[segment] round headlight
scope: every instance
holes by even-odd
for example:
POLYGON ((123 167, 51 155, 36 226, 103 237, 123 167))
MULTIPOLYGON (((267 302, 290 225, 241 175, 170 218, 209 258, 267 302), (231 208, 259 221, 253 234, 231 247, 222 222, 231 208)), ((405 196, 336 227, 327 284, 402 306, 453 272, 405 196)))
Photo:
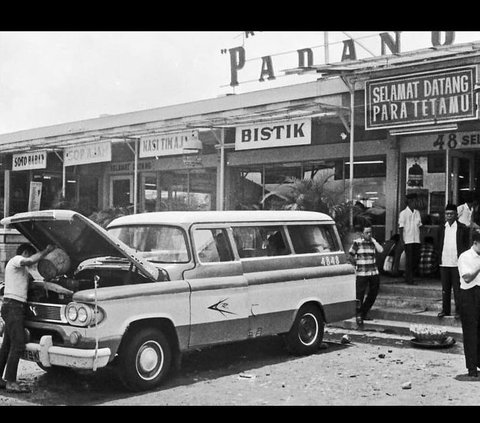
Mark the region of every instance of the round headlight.
POLYGON ((71 321, 75 321, 77 319, 78 313, 76 307, 73 305, 72 305, 67 308, 67 319, 71 321))
POLYGON ((84 323, 85 323, 88 317, 88 313, 85 307, 79 307, 78 310, 78 314, 77 318, 79 322, 84 323))

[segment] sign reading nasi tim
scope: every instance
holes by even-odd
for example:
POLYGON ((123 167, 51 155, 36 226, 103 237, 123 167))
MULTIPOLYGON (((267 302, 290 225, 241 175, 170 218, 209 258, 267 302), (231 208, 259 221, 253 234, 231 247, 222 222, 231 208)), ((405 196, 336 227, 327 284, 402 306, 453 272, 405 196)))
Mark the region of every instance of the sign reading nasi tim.
POLYGON ((405 75, 401 77, 392 77, 367 81, 365 87, 365 101, 366 105, 365 120, 365 129, 393 128, 477 119, 477 115, 474 88, 476 77, 474 67, 465 67, 405 75))
POLYGON ((311 120, 306 119, 304 120, 297 120, 277 122, 271 122, 267 124, 261 124, 237 127, 235 137, 235 150, 242 150, 287 146, 311 144, 311 120))
POLYGON ((13 154, 12 159, 12 170, 17 171, 37 169, 45 169, 47 161, 47 151, 36 151, 34 152, 27 152, 23 153, 13 154))
POLYGON ((190 141, 198 140, 198 130, 192 130, 177 133, 158 135, 145 136, 140 139, 140 144, 139 157, 141 158, 161 156, 188 154, 194 152, 186 150, 185 149, 190 141))

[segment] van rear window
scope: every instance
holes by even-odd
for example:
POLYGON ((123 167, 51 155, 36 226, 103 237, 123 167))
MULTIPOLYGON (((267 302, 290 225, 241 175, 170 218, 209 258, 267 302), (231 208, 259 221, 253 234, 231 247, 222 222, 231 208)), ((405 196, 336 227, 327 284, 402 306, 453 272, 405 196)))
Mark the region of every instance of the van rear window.
POLYGON ((287 226, 295 253, 298 254, 325 252, 339 251, 339 248, 333 225, 290 225, 287 226))

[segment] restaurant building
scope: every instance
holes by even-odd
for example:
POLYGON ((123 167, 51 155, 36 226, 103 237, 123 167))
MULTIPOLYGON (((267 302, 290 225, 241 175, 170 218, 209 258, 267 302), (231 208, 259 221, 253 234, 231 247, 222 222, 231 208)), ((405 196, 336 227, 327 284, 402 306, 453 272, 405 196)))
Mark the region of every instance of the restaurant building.
MULTIPOLYGON (((69 207, 87 216, 100 210, 121 207, 134 213, 164 210, 227 210, 277 207, 278 196, 267 196, 280 185, 295 178, 314 178, 322 183, 329 196, 337 202, 361 202, 366 209, 374 210, 375 237, 382 242, 397 232, 398 213, 405 207, 404 195, 412 191, 417 191, 425 232, 435 236, 446 202, 462 203, 465 190, 480 190, 480 127, 478 117, 478 66, 480 62, 480 44, 467 43, 383 56, 369 60, 350 60, 343 63, 307 67, 320 75, 316 81, 181 104, 37 128, 0 135, 0 192, 2 217, 25 211, 69 207)), ((0 272, 20 239, 20 235, 3 227, 0 232, 0 272)), ((301 74, 305 67, 290 70, 301 74)))

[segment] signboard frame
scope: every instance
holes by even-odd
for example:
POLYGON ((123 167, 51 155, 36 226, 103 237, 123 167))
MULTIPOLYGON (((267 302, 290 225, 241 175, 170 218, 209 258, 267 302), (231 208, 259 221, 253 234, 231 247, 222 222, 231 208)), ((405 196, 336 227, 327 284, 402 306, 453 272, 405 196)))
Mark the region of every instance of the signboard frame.
MULTIPOLYGON (((369 80, 365 82, 364 98, 365 100, 365 130, 391 129, 433 125, 442 123, 455 123, 460 121, 475 120, 479 119, 479 112, 476 106, 476 96, 475 87, 477 75, 477 70, 475 65, 468 65, 466 66, 453 67, 421 72, 411 73, 369 80), (390 119, 384 123, 373 123, 374 104, 372 102, 372 91, 374 87, 380 86, 387 87, 396 83, 406 83, 410 82, 419 86, 421 81, 428 81, 429 76, 433 79, 437 77, 452 75, 463 72, 468 74, 469 80, 469 85, 468 90, 464 95, 470 96, 470 103, 468 112, 449 115, 444 117, 435 115, 426 118, 418 117, 411 117, 402 121, 390 119)), ((428 95, 423 97, 419 96, 412 100, 410 99, 404 100, 412 103, 432 100, 427 100, 428 95)), ((444 95, 437 98, 447 97, 444 95)), ((387 103, 391 104, 392 100, 387 103)))

